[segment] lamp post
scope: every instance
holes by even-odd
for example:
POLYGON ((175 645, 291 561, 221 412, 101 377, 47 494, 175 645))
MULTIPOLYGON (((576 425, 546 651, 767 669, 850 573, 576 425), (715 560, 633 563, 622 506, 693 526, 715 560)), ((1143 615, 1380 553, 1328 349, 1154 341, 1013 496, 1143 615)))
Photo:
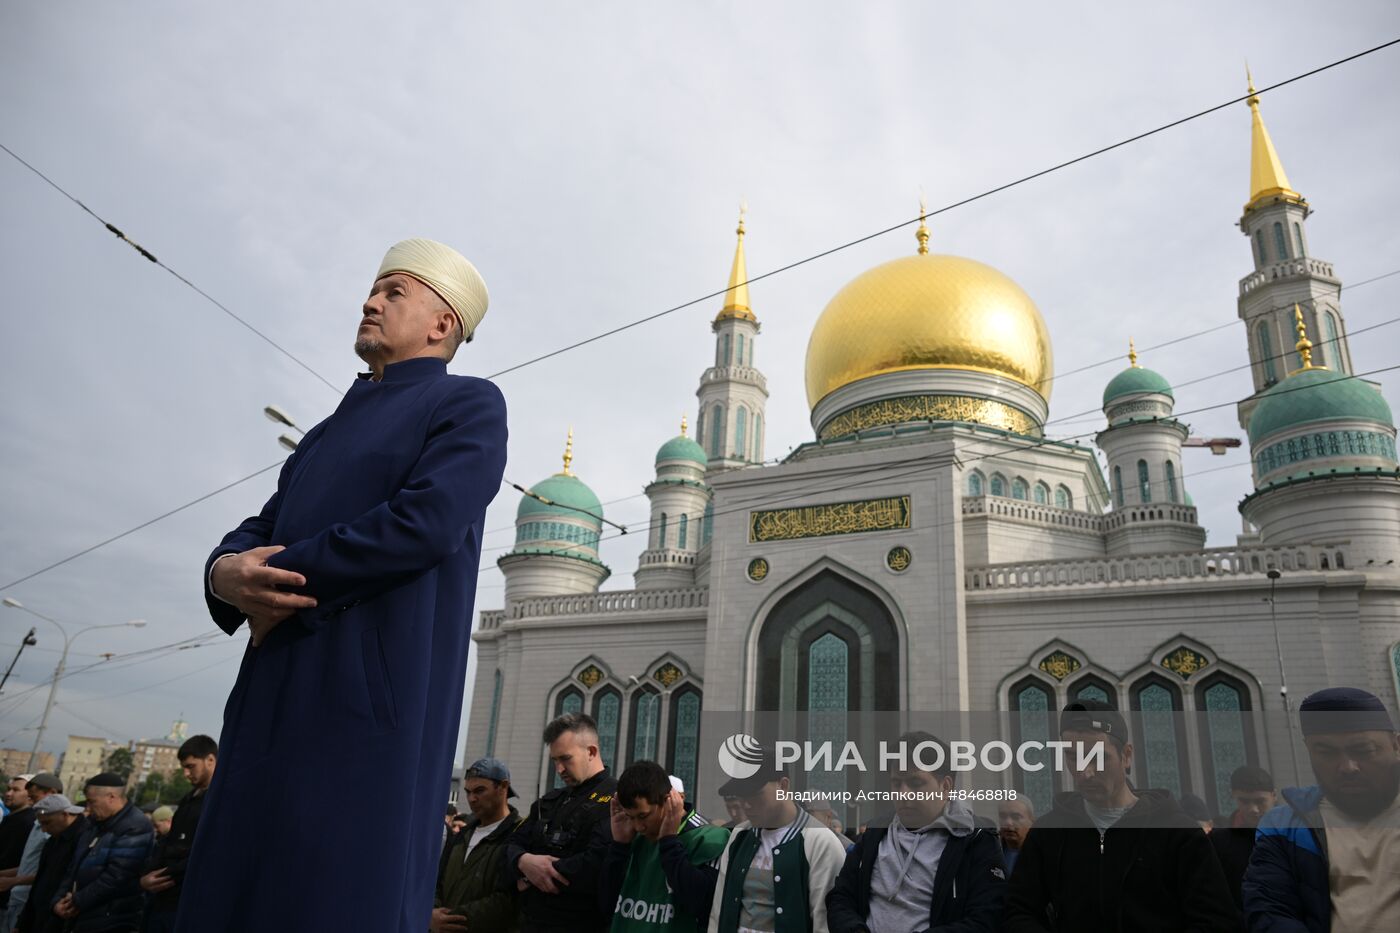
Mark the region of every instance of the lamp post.
POLYGON ((143 627, 147 623, 143 620, 132 620, 121 623, 92 625, 79 630, 70 635, 62 624, 55 619, 28 608, 16 600, 5 596, 2 603, 8 607, 18 609, 55 625, 64 636, 64 646, 52 680, 44 711, 26 769, 33 771, 50 713, 55 701, 58 685, 66 666, 66 661, 71 644, 79 636, 89 631, 123 627, 143 627))
POLYGON ((0 678, 0 693, 3 693, 3 688, 21 655, 25 647, 37 644, 37 640, 35 636, 35 628, 31 628, 22 641, 13 659, 2 678, 0 678))
POLYGON ((1271 622, 1275 641, 1280 680, 1280 694, 1285 712, 1286 720, 1285 724, 1290 748, 1290 761, 1292 766, 1295 787, 1300 782, 1300 771, 1297 760, 1290 703, 1286 678, 1286 671, 1276 614, 1276 585, 1282 574, 1276 567, 1270 567, 1266 573, 1270 583, 1270 594, 1267 600, 1270 605, 1271 622))
MULTIPOLYGON (((265 416, 273 422, 289 427, 304 437, 306 432, 297 425, 286 412, 276 405, 266 405, 263 410, 265 416)), ((278 442, 281 446, 289 451, 296 451, 299 441, 287 433, 283 433, 278 438, 278 442)))

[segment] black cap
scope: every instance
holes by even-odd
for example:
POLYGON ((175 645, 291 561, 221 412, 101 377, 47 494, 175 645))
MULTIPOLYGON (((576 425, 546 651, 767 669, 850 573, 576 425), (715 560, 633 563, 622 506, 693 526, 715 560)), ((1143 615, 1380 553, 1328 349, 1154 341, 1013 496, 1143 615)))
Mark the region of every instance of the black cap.
POLYGON ((756 770, 742 777, 732 777, 720 787, 718 792, 723 798, 753 796, 766 784, 777 781, 786 776, 786 771, 778 766, 772 745, 758 743, 747 736, 732 736, 726 742, 721 762, 723 771, 730 773, 729 768, 723 768, 725 757, 734 762, 734 767, 746 771, 756 765, 756 770))
POLYGON ((42 772, 37 774, 30 780, 26 786, 32 786, 52 792, 60 793, 65 789, 62 783, 53 773, 42 772))
POLYGON ((127 781, 120 776, 112 772, 102 772, 90 778, 85 783, 85 787, 108 787, 125 788, 127 781))
POLYGON ((1060 719, 1060 732, 1073 731, 1096 732, 1104 733, 1120 747, 1128 743, 1129 735, 1126 722, 1120 713, 1111 705, 1101 701, 1087 699, 1073 702, 1067 705, 1062 712, 1060 719))
POLYGON ((1332 687, 1315 692, 1304 699, 1300 707, 1300 722, 1303 735, 1375 731, 1394 732, 1395 728, 1389 714, 1381 700, 1369 692, 1353 687, 1332 687))

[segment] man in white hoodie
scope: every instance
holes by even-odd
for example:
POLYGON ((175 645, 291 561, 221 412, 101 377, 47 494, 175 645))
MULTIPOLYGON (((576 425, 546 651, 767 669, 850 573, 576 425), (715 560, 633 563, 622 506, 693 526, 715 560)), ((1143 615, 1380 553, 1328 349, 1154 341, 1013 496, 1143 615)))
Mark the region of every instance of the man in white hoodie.
POLYGON ((900 737, 906 753, 905 768, 891 772, 890 783, 896 806, 894 815, 875 820, 850 851, 826 904, 831 933, 901 933, 955 929, 961 933, 997 930, 1004 904, 1006 885, 999 840, 994 827, 977 823, 967 802, 949 798, 955 786, 946 744, 927 732, 912 732, 900 737), (936 764, 934 768, 920 767, 921 762, 936 764))

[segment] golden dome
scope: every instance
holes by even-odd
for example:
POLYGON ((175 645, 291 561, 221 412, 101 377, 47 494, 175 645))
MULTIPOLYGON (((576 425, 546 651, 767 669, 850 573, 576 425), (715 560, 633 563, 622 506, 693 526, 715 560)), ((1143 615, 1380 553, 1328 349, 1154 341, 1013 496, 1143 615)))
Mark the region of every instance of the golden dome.
POLYGON ((867 271, 848 283, 828 304, 811 333, 806 362, 806 384, 811 407, 833 391, 867 377, 902 371, 949 369, 977 371, 997 375, 1032 388, 1048 401, 1052 354, 1047 326, 1029 296, 1010 278, 981 262, 956 256, 924 254, 895 259, 867 271))

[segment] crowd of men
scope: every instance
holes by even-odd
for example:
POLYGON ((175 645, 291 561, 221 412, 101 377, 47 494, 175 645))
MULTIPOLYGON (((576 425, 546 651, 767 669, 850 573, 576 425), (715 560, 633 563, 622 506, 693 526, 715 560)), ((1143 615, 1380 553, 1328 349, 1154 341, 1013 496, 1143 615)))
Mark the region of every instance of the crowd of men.
POLYGON ((903 741, 943 746, 943 769, 891 771, 894 810, 854 832, 845 832, 829 806, 800 807, 791 798, 792 778, 767 751, 753 776, 721 786, 730 822, 715 825, 697 813, 682 784, 655 761, 636 761, 614 779, 602 761, 596 724, 587 714, 568 713, 548 724, 543 737, 561 785, 542 796, 522 819, 505 763, 490 757, 469 767, 463 785, 469 812, 449 814, 430 930, 515 933, 706 931, 710 933, 911 933, 915 931, 1295 931, 1299 933, 1352 933, 1400 930, 1400 736, 1380 699, 1357 688, 1329 688, 1304 700, 1300 725, 1317 786, 1276 791, 1272 776, 1257 766, 1240 766, 1231 777, 1232 813, 1217 820, 1200 800, 1136 786, 1131 778, 1135 752, 1124 716, 1105 702, 1071 703, 1059 716, 1061 739, 1103 750, 1102 760, 1072 771, 1073 787, 1040 816, 1025 796, 999 803, 996 823, 980 817, 957 795, 945 744, 929 733, 907 733, 903 741))
POLYGON ((112 772, 99 773, 85 781, 83 805, 76 805, 65 795, 63 783, 53 774, 18 775, 9 782, 4 795, 8 813, 0 824, 0 928, 7 933, 164 933, 174 930, 185 866, 192 846, 204 798, 214 774, 218 750, 214 739, 200 734, 184 742, 176 754, 192 789, 173 807, 157 807, 148 815, 128 799, 126 779, 112 772))

